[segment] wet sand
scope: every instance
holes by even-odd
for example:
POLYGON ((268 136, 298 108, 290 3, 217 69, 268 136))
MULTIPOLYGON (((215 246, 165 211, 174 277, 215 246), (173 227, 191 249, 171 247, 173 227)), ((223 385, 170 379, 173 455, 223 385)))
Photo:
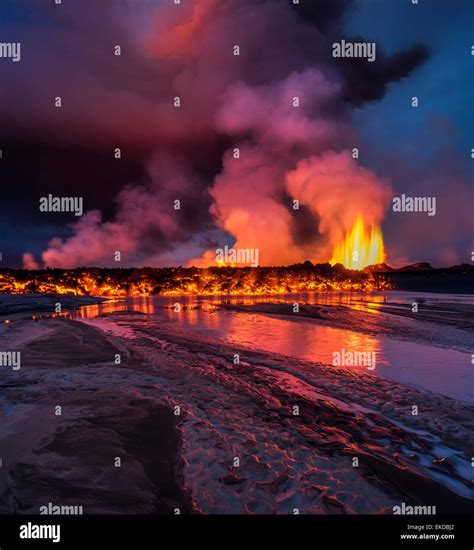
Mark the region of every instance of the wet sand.
POLYGON ((127 372, 114 364, 113 359, 118 350, 94 328, 66 319, 43 319, 39 321, 22 320, 12 324, 12 331, 8 336, 15 341, 31 332, 30 325, 34 325, 36 337, 21 346, 22 366, 18 372, 3 369, 0 386, 2 390, 2 425, 0 429, 0 455, 3 459, 0 487, 0 513, 38 513, 40 506, 49 504, 82 505, 85 513, 169 513, 178 507, 183 513, 190 510, 189 498, 180 481, 181 470, 180 455, 181 438, 171 406, 156 399, 145 398, 127 384, 127 372), (121 467, 115 467, 116 456, 121 459, 121 467), (57 405, 61 406, 61 416, 56 415, 57 405))
POLYGON ((82 505, 85 513, 175 513, 176 507, 183 513, 292 513, 296 507, 303 513, 391 513, 392 506, 402 503, 437 506, 438 513, 474 512, 470 459, 474 445, 474 406, 362 372, 354 372, 224 342, 165 319, 156 324, 146 314, 121 312, 103 316, 93 325, 64 318, 14 319, 1 334, 5 347, 10 343, 22 352, 22 368, 18 371, 4 368, 0 371, 2 422, 0 429, 0 454, 3 458, 0 481, 0 513, 36 513, 44 504, 82 505), (412 404, 419 406, 419 416, 411 415, 412 404), (121 365, 114 364, 115 354, 121 354, 121 365), (234 353, 240 354, 240 364, 233 364, 234 353), (122 459, 120 469, 114 466, 115 457, 122 459), (61 405, 61 416, 55 416, 55 406, 61 405))

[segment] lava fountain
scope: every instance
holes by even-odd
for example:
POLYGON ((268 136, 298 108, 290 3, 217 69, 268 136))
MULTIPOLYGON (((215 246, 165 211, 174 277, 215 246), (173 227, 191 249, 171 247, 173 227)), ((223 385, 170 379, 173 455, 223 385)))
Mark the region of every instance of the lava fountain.
POLYGON ((383 238, 381 228, 377 225, 372 225, 367 228, 362 217, 359 213, 351 230, 345 236, 343 242, 335 247, 331 261, 331 265, 339 263, 343 264, 347 269, 361 270, 367 266, 382 263, 385 258, 383 238))

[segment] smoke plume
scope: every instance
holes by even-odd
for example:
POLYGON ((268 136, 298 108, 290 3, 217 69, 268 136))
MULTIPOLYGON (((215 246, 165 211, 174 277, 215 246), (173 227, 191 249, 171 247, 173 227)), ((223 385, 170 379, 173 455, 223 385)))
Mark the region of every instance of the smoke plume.
MULTIPOLYGON (((351 152, 360 142, 351 125, 351 109, 383 96, 389 83, 407 75, 427 57, 421 45, 389 57, 381 54, 369 68, 365 59, 349 64, 331 57, 332 43, 342 37, 342 19, 350 0, 319 0, 317 9, 297 7, 287 0, 188 0, 184 2, 92 2, 83 0, 80 11, 65 4, 52 23, 35 29, 37 39, 49 34, 35 61, 42 66, 41 74, 30 66, 31 85, 37 84, 38 103, 27 107, 32 135, 47 134, 49 141, 110 152, 121 146, 124 156, 139 158, 144 168, 142 181, 131 181, 120 190, 104 189, 114 210, 105 216, 100 208, 91 209, 72 227, 69 236, 54 237, 38 259, 26 252, 24 262, 27 267, 42 265, 65 268, 80 265, 111 266, 117 250, 128 265, 209 264, 214 262, 213 250, 226 244, 247 248, 259 248, 261 265, 284 264, 306 260, 329 261, 332 248, 361 212, 368 221, 381 222, 389 196, 389 185, 359 163, 351 152), (64 107, 53 115, 45 107, 53 90, 61 90, 64 107), (111 44, 122 44, 122 56, 113 58, 111 44), (85 16, 89 9, 97 13, 92 23, 85 16), (67 47, 56 47, 66 39, 67 47)), ((19 115, 13 107, 6 122, 12 128, 19 115)), ((82 191, 64 187, 63 195, 82 191)))

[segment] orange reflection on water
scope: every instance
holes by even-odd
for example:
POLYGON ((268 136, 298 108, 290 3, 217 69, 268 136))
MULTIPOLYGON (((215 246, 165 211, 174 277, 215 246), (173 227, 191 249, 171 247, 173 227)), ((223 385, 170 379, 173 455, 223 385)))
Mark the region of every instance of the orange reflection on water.
POLYGON ((379 296, 371 296, 369 300, 353 300, 347 303, 347 306, 357 310, 362 311, 379 314, 381 307, 386 300, 386 296, 383 295, 379 296))
POLYGON ((87 305, 89 306, 84 306, 70 313, 65 314, 73 318, 86 319, 91 319, 96 317, 110 314, 115 313, 119 311, 124 311, 128 309, 123 301, 119 300, 112 300, 97 304, 87 305))
MULTIPOLYGON (((311 361, 332 365, 334 353, 343 350, 355 352, 375 353, 376 357, 380 356, 381 346, 378 338, 354 330, 334 328, 314 322, 300 322, 294 319, 275 318, 269 315, 239 312, 220 308, 219 304, 251 305, 260 302, 268 302, 268 298, 257 297, 221 298, 198 299, 193 297, 170 297, 166 298, 146 297, 130 297, 84 307, 72 314, 72 318, 90 319, 118 312, 131 312, 144 314, 149 318, 149 322, 158 324, 164 319, 174 321, 206 335, 226 340, 240 346, 267 351, 289 356, 295 356, 311 361)), ((370 308, 376 311, 372 306, 378 307, 384 300, 384 296, 372 296, 368 302, 355 300, 350 296, 325 296, 319 295, 316 300, 318 304, 330 306, 336 304, 366 311, 370 308)), ((276 298, 272 297, 272 302, 283 302, 293 304, 294 298, 276 298)), ((358 369, 365 367, 347 367, 358 369)))
MULTIPOLYGON (((288 320, 278 319, 262 315, 233 314, 229 316, 222 317, 220 328, 224 336, 236 344, 248 347, 260 349, 284 355, 295 356, 311 361, 320 362, 324 364, 332 364, 334 353, 343 350, 356 352, 375 353, 376 358, 380 355, 381 347, 379 340, 373 336, 349 330, 343 330, 312 323, 301 323, 288 320)), ((359 369, 362 367, 347 367, 359 369)))

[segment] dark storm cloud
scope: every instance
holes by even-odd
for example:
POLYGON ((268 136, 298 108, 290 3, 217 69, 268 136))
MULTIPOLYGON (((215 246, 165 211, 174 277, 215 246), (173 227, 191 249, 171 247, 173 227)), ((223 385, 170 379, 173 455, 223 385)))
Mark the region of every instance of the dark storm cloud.
MULTIPOLYGON (((398 81, 402 78, 408 76, 411 72, 428 59, 428 51, 426 47, 420 44, 407 51, 397 53, 392 56, 385 56, 378 46, 375 62, 368 64, 364 58, 342 58, 337 60, 344 76, 345 86, 345 96, 348 102, 359 106, 365 102, 380 99, 386 94, 388 84, 398 81)), ((363 37, 349 37, 345 40, 352 42, 363 42, 363 37)))
POLYGON ((323 0, 316 2, 306 1, 302 0, 299 4, 292 4, 293 8, 303 20, 313 24, 321 29, 331 28, 339 24, 340 24, 342 17, 353 2, 350 0, 323 0))

